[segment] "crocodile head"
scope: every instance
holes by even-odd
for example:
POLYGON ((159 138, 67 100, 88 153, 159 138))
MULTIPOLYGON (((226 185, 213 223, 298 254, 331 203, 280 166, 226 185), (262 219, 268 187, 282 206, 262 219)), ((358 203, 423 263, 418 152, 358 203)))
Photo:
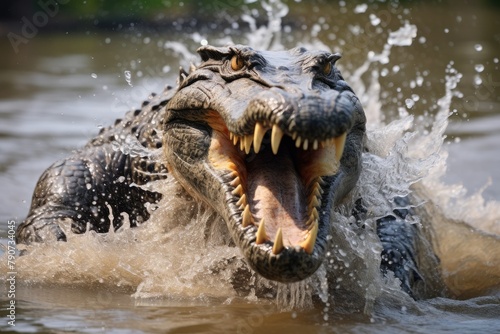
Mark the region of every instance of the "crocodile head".
POLYGON ((164 145, 165 158, 170 170, 181 184, 191 195, 204 201, 224 218, 234 242, 241 250, 252 268, 266 278, 282 282, 294 282, 308 277, 317 270, 324 258, 330 233, 330 214, 354 186, 359 176, 362 142, 365 131, 365 115, 358 99, 342 77, 335 65, 340 55, 297 48, 287 51, 258 51, 246 46, 215 47, 203 46, 198 51, 203 62, 189 73, 182 74, 178 90, 168 104, 165 122, 164 145))

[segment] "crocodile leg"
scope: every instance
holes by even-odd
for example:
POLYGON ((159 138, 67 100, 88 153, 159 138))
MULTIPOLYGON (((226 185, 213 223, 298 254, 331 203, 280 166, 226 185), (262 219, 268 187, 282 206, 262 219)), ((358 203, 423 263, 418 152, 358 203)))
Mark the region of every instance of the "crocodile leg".
POLYGON ((52 165, 41 177, 34 192, 31 209, 27 218, 19 227, 17 233, 17 241, 21 243, 41 242, 52 240, 66 241, 66 236, 61 226, 70 226, 71 232, 79 234, 91 230, 98 232, 108 232, 112 225, 115 230, 123 225, 124 218, 122 213, 127 213, 132 227, 148 219, 150 215, 145 206, 146 202, 155 203, 161 198, 160 194, 148 191, 136 186, 131 186, 130 156, 114 151, 108 144, 87 150, 84 154, 80 153, 52 165))

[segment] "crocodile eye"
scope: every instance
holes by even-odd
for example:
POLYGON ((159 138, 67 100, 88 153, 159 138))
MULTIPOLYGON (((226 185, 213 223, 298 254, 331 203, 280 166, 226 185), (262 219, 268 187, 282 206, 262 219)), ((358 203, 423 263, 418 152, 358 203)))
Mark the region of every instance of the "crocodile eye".
POLYGON ((322 72, 323 70, 323 74, 328 75, 330 74, 332 69, 332 65, 331 62, 327 62, 323 65, 322 72))
POLYGON ((244 63, 243 59, 239 56, 238 55, 234 55, 231 59, 231 66, 232 70, 236 71, 240 70, 244 67, 244 63))

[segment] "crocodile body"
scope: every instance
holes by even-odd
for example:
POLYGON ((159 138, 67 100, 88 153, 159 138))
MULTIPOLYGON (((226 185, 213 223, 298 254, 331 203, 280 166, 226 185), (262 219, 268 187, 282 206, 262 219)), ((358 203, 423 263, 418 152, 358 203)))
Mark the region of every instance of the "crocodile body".
MULTIPOLYGON (((340 55, 297 48, 287 51, 257 51, 245 46, 216 47, 206 46, 198 49, 202 62, 188 73, 182 72, 176 88, 167 87, 163 93, 151 96, 141 108, 130 112, 112 126, 103 130, 82 149, 47 169, 36 186, 29 215, 17 232, 17 242, 25 243, 67 240, 61 224, 70 224, 73 233, 89 231, 106 232, 123 224, 123 213, 127 213, 132 227, 146 222, 150 214, 146 207, 171 194, 162 194, 129 185, 141 185, 172 175, 190 195, 210 206, 223 217, 234 242, 241 250, 251 268, 268 279, 284 282, 299 281, 313 274, 324 260, 331 226, 331 214, 355 186, 360 172, 366 119, 360 102, 335 65, 340 55), (138 144, 139 152, 118 149, 123 141, 138 144), (162 151, 160 159, 140 153, 141 149, 162 151)), ((413 255, 415 249, 413 228, 402 223, 404 213, 379 221, 379 233, 384 249, 382 256, 382 272, 393 271, 408 292, 417 276, 413 255)))

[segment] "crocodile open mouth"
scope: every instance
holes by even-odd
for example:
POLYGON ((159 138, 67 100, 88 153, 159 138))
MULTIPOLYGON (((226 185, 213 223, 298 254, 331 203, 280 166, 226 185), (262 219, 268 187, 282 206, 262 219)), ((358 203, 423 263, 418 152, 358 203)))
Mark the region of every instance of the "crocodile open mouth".
POLYGON ((230 131, 216 112, 210 112, 207 118, 209 125, 213 130, 209 158, 211 164, 217 168, 224 168, 231 171, 230 180, 227 185, 231 200, 240 216, 238 220, 241 229, 252 230, 255 235, 255 244, 264 247, 271 247, 273 254, 279 254, 286 249, 299 251, 302 249, 309 254, 313 252, 319 227, 323 195, 323 177, 337 174, 345 143, 346 133, 335 138, 323 139, 303 138, 297 133, 286 134, 280 126, 269 121, 256 121, 253 125, 254 133, 238 134, 230 131))

